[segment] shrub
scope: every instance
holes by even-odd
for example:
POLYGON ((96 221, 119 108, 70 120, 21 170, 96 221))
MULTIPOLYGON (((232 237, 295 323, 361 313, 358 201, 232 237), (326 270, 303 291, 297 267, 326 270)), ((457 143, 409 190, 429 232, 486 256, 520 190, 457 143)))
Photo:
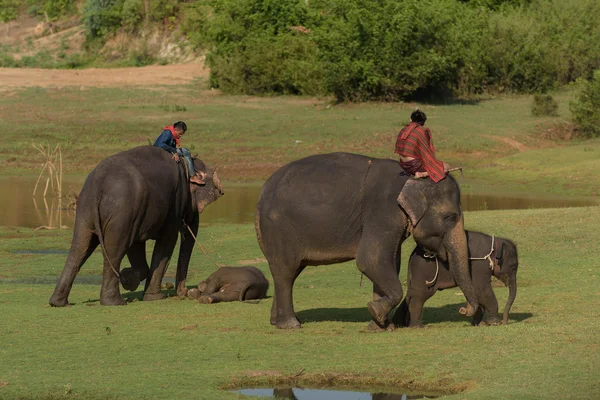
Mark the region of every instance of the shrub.
POLYGON ((581 90, 578 99, 570 103, 570 109, 573 117, 573 121, 577 128, 579 133, 586 137, 600 137, 600 70, 596 70, 591 80, 580 81, 581 85, 581 90))
POLYGON ((144 6, 141 0, 124 0, 123 6, 121 20, 123 26, 127 31, 131 32, 135 31, 142 20, 144 15, 144 6))
POLYGON ((532 108, 531 110, 533 116, 558 116, 558 104, 551 95, 547 94, 536 94, 533 98, 532 108))
POLYGON ((102 37, 115 30, 121 25, 121 12, 123 8, 123 0, 87 0, 84 10, 84 20, 88 33, 91 38, 102 37))
POLYGON ((15 19, 19 13, 20 1, 18 0, 0 0, 0 22, 7 22, 15 19))

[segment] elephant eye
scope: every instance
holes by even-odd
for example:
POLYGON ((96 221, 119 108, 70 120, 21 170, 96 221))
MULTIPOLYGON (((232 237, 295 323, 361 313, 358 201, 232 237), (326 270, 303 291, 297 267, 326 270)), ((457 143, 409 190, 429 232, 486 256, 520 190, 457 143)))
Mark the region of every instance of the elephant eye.
POLYGON ((457 222, 459 215, 456 213, 451 213, 453 214, 449 214, 444 217, 444 220, 449 223, 453 223, 457 222))

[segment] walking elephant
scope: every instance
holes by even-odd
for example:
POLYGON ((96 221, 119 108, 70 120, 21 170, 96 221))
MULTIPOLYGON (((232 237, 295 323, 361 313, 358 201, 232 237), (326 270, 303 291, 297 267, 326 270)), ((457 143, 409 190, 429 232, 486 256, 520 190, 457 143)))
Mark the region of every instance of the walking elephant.
POLYGON ((73 282, 80 268, 99 244, 104 256, 103 279, 99 301, 103 305, 119 305, 126 304, 119 291, 119 281, 126 289, 135 290, 141 281, 146 279, 144 300, 155 300, 165 298, 161 291, 161 282, 174 249, 180 231, 182 237, 176 275, 177 295, 185 295, 187 291, 185 284, 189 262, 195 241, 187 227, 196 235, 198 229, 199 215, 206 206, 224 194, 216 171, 208 170, 202 161, 194 159, 195 170, 206 172, 205 185, 189 182, 184 163, 176 163, 169 153, 158 147, 142 146, 118 153, 102 161, 87 177, 77 201, 77 209, 71 246, 64 268, 49 302, 53 306, 66 306, 73 282), (145 249, 146 241, 151 239, 156 240, 150 268, 147 263, 145 249), (121 261, 126 254, 133 268, 120 272, 121 261))
MULTIPOLYGON (((498 303, 491 285, 491 279, 492 275, 501 280, 509 289, 509 296, 503 312, 503 324, 507 323, 510 309, 515 299, 517 290, 517 283, 518 257, 516 245, 510 240, 491 236, 478 232, 466 231, 472 280, 480 305, 472 320, 472 325, 480 325, 485 310, 488 314, 487 323, 491 325, 497 325, 500 321, 498 315, 498 303)), ((428 256, 422 247, 417 246, 410 257, 408 267, 408 286, 406 296, 394 317, 394 324, 418 328, 422 327, 423 304, 434 295, 436 291, 458 286, 453 276, 449 271, 447 263, 436 260, 434 256, 428 256)))
POLYGON ((294 281, 306 266, 332 264, 355 259, 358 267, 374 284, 373 301, 368 303, 368 310, 379 327, 388 327, 387 314, 399 304, 403 294, 399 278, 401 244, 411 233, 417 243, 435 252, 444 260, 448 260, 453 274, 469 303, 465 313, 471 317, 479 306, 469 275, 466 243, 458 183, 450 176, 435 184, 430 179, 415 179, 407 176, 396 161, 345 153, 332 153, 312 156, 292 162, 276 171, 264 184, 259 197, 255 219, 255 226, 259 245, 267 260, 274 280, 275 292, 270 321, 279 328, 299 328, 300 324, 294 312, 292 292, 294 281))
POLYGON ((207 279, 200 282, 197 289, 191 289, 188 293, 188 297, 199 300, 201 303, 208 304, 221 302, 242 301, 256 299, 261 299, 265 297, 269 286, 269 282, 264 275, 258 268, 249 266, 243 267, 225 267, 220 268, 208 277, 207 279))

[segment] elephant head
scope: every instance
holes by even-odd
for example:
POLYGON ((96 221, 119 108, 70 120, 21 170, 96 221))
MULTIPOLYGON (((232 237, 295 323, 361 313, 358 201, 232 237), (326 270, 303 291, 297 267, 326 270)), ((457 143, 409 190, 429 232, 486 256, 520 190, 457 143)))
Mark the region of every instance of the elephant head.
POLYGON ((518 257, 516 244, 506 239, 499 243, 498 249, 496 250, 495 261, 494 275, 506 285, 509 289, 509 296, 504 309, 503 318, 503 323, 507 325, 509 312, 515 299, 517 290, 517 283, 518 257))
POLYGON ((429 179, 409 179, 404 186, 397 200, 401 208, 408 216, 412 225, 412 234, 417 243, 427 249, 436 253, 441 260, 447 261, 457 283, 464 294, 469 304, 466 310, 461 309, 461 313, 472 316, 478 308, 479 304, 471 281, 468 260, 468 250, 463 217, 460 201, 460 191, 457 183, 450 175, 435 184, 429 179))
POLYGON ((206 206, 216 200, 224 194, 221 182, 217 174, 216 168, 212 169, 206 167, 202 161, 194 159, 195 168, 199 171, 202 171, 206 173, 205 184, 200 185, 195 183, 190 183, 190 189, 192 196, 192 208, 199 213, 202 213, 206 206))

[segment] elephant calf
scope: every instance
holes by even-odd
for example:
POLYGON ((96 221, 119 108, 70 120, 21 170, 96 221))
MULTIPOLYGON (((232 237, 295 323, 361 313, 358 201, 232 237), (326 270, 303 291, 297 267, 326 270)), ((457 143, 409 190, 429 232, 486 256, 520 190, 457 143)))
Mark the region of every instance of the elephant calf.
MULTIPOLYGON (((498 303, 491 286, 491 276, 493 275, 509 287, 509 297, 505 306, 503 317, 504 324, 508 323, 508 314, 516 295, 516 275, 518 267, 518 258, 516 245, 507 239, 490 236, 479 232, 466 231, 472 282, 481 305, 473 316, 472 324, 477 326, 481 323, 484 309, 488 314, 487 323, 493 325, 499 324, 498 311, 498 303)), ((422 327, 423 304, 439 290, 456 287, 456 282, 446 263, 434 257, 427 257, 422 247, 418 246, 411 254, 408 267, 408 287, 407 294, 394 317, 394 322, 399 326, 422 327)))
POLYGON ((247 266, 245 267, 221 267, 205 280, 199 283, 197 290, 193 289, 188 292, 188 296, 193 299, 197 299, 202 303, 208 304, 221 302, 240 301, 255 299, 260 299, 265 297, 269 286, 269 283, 262 272, 258 268, 247 266))

